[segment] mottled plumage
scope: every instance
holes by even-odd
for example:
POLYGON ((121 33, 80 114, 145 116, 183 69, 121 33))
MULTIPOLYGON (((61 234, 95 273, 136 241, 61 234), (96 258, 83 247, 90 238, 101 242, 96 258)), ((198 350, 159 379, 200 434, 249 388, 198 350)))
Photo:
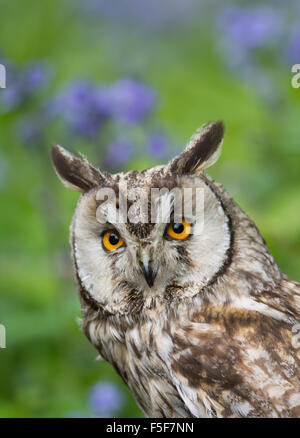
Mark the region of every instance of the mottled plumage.
MULTIPOLYGON (((141 408, 149 417, 300 417, 300 347, 294 339, 300 319, 300 284, 289 279, 280 271, 255 225, 223 188, 204 173, 204 169, 211 165, 219 156, 223 135, 223 125, 219 121, 206 126, 193 137, 186 150, 167 165, 155 167, 141 172, 134 171, 110 175, 104 174, 92 167, 81 157, 75 157, 58 146, 52 147, 52 158, 56 171, 65 184, 82 192, 71 227, 71 239, 75 272, 83 314, 82 329, 102 357, 111 364, 129 387, 141 408), (112 187, 120 198, 125 184, 145 190, 143 196, 147 196, 151 188, 198 187, 204 191, 204 228, 182 241, 174 241, 165 234, 166 225, 161 223, 113 223, 106 211, 107 222, 100 224, 96 217, 96 210, 102 205, 96 195, 100 186, 112 187), (101 237, 107 228, 117 230, 124 240, 124 246, 108 254, 101 245, 101 237), (150 260, 155 275, 154 284, 150 286, 141 267, 141 261, 150 260)), ((193 226, 197 229, 197 220, 193 226)))

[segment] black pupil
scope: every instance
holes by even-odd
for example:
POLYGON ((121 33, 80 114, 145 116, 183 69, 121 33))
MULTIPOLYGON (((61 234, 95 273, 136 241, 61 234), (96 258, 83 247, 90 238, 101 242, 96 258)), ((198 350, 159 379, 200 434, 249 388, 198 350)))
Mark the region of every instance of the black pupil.
POLYGON ((181 234, 184 230, 184 225, 181 223, 174 223, 173 226, 173 231, 177 234, 181 234))
POLYGON ((119 242, 119 236, 117 235, 118 234, 112 233, 109 238, 109 241, 111 245, 117 245, 119 242))

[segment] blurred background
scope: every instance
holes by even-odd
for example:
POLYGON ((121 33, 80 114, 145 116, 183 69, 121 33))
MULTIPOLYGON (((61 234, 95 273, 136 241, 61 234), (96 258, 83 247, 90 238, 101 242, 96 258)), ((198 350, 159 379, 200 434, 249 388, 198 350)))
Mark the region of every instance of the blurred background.
POLYGON ((224 185, 260 228, 281 269, 299 282, 300 246, 300 90, 291 87, 291 65, 300 62, 300 3, 296 0, 264 2, 250 1, 175 0, 60 0, 36 1, 0 0, 0 61, 7 70, 6 87, 0 90, 0 323, 7 327, 7 349, 0 349, 0 417, 38 417, 143 416, 120 379, 107 363, 96 361, 96 352, 79 330, 76 320, 81 315, 72 273, 68 233, 78 194, 64 188, 55 175, 49 159, 49 144, 56 142, 73 151, 81 151, 95 164, 111 172, 132 168, 141 169, 166 161, 181 150, 194 131, 208 120, 223 119, 227 125, 222 157, 208 173, 224 185))

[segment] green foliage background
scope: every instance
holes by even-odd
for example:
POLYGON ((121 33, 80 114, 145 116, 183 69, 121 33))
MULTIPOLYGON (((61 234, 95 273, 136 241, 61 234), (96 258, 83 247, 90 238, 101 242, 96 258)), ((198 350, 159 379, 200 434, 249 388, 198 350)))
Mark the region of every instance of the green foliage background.
MULTIPOLYGON (((90 26, 69 3, 56 0, 40 2, 31 0, 24 1, 1 1, 0 44, 6 57, 21 64, 32 59, 47 59, 55 69, 52 93, 71 78, 80 77, 109 82, 128 75, 137 75, 156 89, 160 99, 156 116, 174 142, 183 145, 199 125, 210 120, 223 119, 227 125, 222 157, 208 173, 224 185, 258 225, 282 270, 299 282, 300 244, 300 157, 299 153, 300 123, 300 91, 291 87, 291 66, 287 63, 276 64, 270 59, 265 60, 281 97, 272 104, 265 102, 252 86, 241 80, 226 68, 220 54, 215 48, 219 35, 212 31, 212 14, 198 25, 174 27, 165 32, 155 32, 141 36, 130 27, 118 30, 100 18, 90 26)), ((75 318, 81 316, 69 256, 68 231, 78 194, 64 189, 52 170, 49 158, 50 141, 62 143, 55 130, 49 129, 45 143, 38 148, 25 147, 15 136, 12 127, 13 115, 2 114, 0 125, 0 153, 7 163, 6 179, 0 190, 0 322, 7 327, 7 348, 0 351, 0 417, 68 416, 72 412, 85 412, 89 387, 99 380, 115 380, 126 396, 126 404, 120 416, 142 416, 132 397, 109 365, 95 361, 96 352, 80 332, 75 318)), ((146 156, 141 160, 130 162, 128 167, 145 168, 152 164, 146 156)), ((82 142, 74 145, 93 159, 94 151, 82 142)))

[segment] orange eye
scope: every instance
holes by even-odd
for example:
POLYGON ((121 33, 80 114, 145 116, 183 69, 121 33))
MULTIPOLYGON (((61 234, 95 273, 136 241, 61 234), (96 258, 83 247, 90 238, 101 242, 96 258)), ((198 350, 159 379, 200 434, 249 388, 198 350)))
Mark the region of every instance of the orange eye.
POLYGON ((181 239, 179 240, 185 239, 190 235, 191 229, 191 225, 184 219, 183 218, 182 222, 173 223, 169 224, 168 228, 167 229, 167 234, 171 237, 175 239, 181 239))
POLYGON ((107 249, 108 251, 112 251, 118 248, 124 244, 124 240, 122 238, 116 230, 107 230, 103 235, 103 244, 106 250, 107 249))

